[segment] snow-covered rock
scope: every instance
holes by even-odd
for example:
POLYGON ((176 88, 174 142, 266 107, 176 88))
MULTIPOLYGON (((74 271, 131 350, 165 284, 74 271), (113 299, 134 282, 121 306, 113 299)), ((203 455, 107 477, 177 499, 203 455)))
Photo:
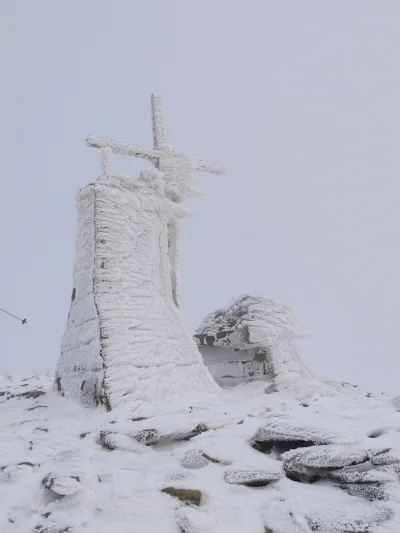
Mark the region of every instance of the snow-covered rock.
POLYGON ((395 465, 400 464, 400 450, 395 450, 390 448, 385 450, 378 452, 373 455, 371 459, 372 464, 377 465, 395 465))
POLYGON ((42 482, 44 487, 51 490, 56 493, 63 496, 68 496, 74 494, 83 488, 80 482, 79 476, 55 476, 49 475, 42 482))
POLYGON ((314 446, 306 448, 292 450, 284 453, 281 460, 290 461, 306 467, 317 468, 339 468, 363 463, 369 459, 368 453, 364 450, 346 445, 323 445, 319 446, 314 446))
POLYGON ((247 471, 241 470, 235 471, 231 471, 225 472, 224 479, 228 484, 244 485, 252 487, 259 487, 264 486, 268 484, 272 481, 276 481, 283 476, 283 472, 270 472, 266 470, 253 470, 247 471))
POLYGON ((355 533, 397 533, 400 529, 400 485, 394 468, 400 447, 399 416, 385 396, 367 397, 362 391, 344 389, 341 395, 325 394, 325 388, 305 409, 289 391, 264 394, 265 384, 256 382, 221 391, 219 402, 190 408, 183 406, 167 413, 160 407, 151 417, 133 416, 130 409, 103 410, 87 409, 51 390, 52 381, 49 377, 15 378, 3 381, 0 376, 0 392, 11 390, 13 397, 7 400, 1 395, 0 424, 0 531, 7 533, 55 532, 70 531, 74 533, 89 532, 137 533, 156 531, 175 533, 180 530, 196 533, 263 533, 268 530, 277 533, 355 533), (297 445, 296 439, 311 439, 314 445, 286 452, 265 454, 252 447, 254 435, 275 439, 274 445, 288 437, 287 446, 297 445), (294 482, 285 466, 297 457, 300 466, 318 474, 320 480, 310 485, 307 476, 294 482), (20 398, 19 393, 36 388, 45 392, 44 396, 20 398), (376 439, 367 436, 375 427, 388 428, 376 439), (194 468, 201 457, 209 462, 202 468, 194 468), (110 446, 103 447, 102 439, 107 438, 110 446), (175 495, 163 493, 163 489, 173 490, 175 495), (191 495, 195 497, 191 504, 185 498, 191 495), (46 409, 33 409, 42 404, 46 409))

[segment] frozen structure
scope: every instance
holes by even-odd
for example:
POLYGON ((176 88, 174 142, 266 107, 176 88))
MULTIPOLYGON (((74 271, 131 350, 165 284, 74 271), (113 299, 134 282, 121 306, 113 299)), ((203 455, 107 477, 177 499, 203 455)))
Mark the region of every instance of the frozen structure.
POLYGON ((77 192, 78 217, 75 260, 71 306, 56 372, 55 389, 65 396, 77 399, 86 406, 105 405, 108 410, 128 404, 136 408, 143 401, 154 404, 182 400, 191 402, 195 396, 217 392, 218 387, 203 363, 194 341, 185 329, 178 307, 177 244, 178 219, 187 213, 180 203, 194 191, 189 184, 192 173, 197 169, 221 174, 222 168, 195 160, 166 146, 163 134, 161 98, 153 96, 153 127, 155 149, 149 150, 104 139, 89 137, 87 143, 92 146, 101 148, 101 176, 97 181, 77 192), (157 168, 142 172, 138 180, 133 181, 123 176, 110 173, 108 166, 109 151, 151 159, 157 168))
POLYGON ((222 386, 230 386, 256 379, 272 382, 272 390, 281 390, 303 379, 315 379, 313 373, 301 360, 291 340, 306 337, 304 332, 297 321, 292 308, 267 299, 259 295, 243 295, 233 300, 229 306, 211 313, 206 316, 194 336, 205 363, 218 384, 222 386))

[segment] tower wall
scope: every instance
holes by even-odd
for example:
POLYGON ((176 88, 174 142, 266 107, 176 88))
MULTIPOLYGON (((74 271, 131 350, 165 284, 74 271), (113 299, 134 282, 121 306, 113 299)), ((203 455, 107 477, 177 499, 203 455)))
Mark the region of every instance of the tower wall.
POLYGON ((87 406, 103 404, 109 409, 130 403, 134 406, 143 401, 154 402, 166 402, 191 398, 198 393, 214 393, 218 387, 203 363, 197 347, 185 328, 180 314, 172 298, 171 268, 168 256, 168 239, 167 224, 181 214, 181 208, 153 189, 124 179, 114 178, 89 185, 77 193, 78 224, 71 307, 63 340, 56 376, 55 387, 66 396, 77 399, 87 406))

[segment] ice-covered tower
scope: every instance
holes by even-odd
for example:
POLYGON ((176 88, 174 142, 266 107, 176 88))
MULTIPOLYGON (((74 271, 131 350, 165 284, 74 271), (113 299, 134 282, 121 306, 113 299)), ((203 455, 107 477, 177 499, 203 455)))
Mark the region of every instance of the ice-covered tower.
POLYGON ((101 138, 88 137, 87 145, 101 148, 101 178, 77 192, 77 207, 78 215, 76 248, 71 305, 56 373, 55 387, 61 394, 78 400, 88 406, 103 404, 109 409, 128 404, 135 408, 144 401, 156 404, 185 399, 193 404, 193 397, 216 392, 217 386, 203 363, 200 353, 184 326, 177 304, 176 270, 177 228, 178 219, 187 213, 181 203, 192 191, 189 181, 193 171, 200 170, 221 173, 223 168, 213 165, 207 165, 169 147, 164 143, 161 103, 160 97, 152 96, 155 148, 150 150, 101 138), (109 172, 108 155, 112 152, 146 158, 155 163, 156 169, 143 171, 136 181, 109 172))

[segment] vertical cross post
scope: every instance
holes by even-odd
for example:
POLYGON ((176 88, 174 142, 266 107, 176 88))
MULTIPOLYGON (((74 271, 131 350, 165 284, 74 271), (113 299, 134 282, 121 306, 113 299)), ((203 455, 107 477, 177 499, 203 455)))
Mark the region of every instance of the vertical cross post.
POLYGON ((106 178, 109 174, 109 157, 111 153, 111 149, 108 147, 102 147, 100 153, 101 153, 100 158, 100 170, 101 170, 99 179, 106 178))

